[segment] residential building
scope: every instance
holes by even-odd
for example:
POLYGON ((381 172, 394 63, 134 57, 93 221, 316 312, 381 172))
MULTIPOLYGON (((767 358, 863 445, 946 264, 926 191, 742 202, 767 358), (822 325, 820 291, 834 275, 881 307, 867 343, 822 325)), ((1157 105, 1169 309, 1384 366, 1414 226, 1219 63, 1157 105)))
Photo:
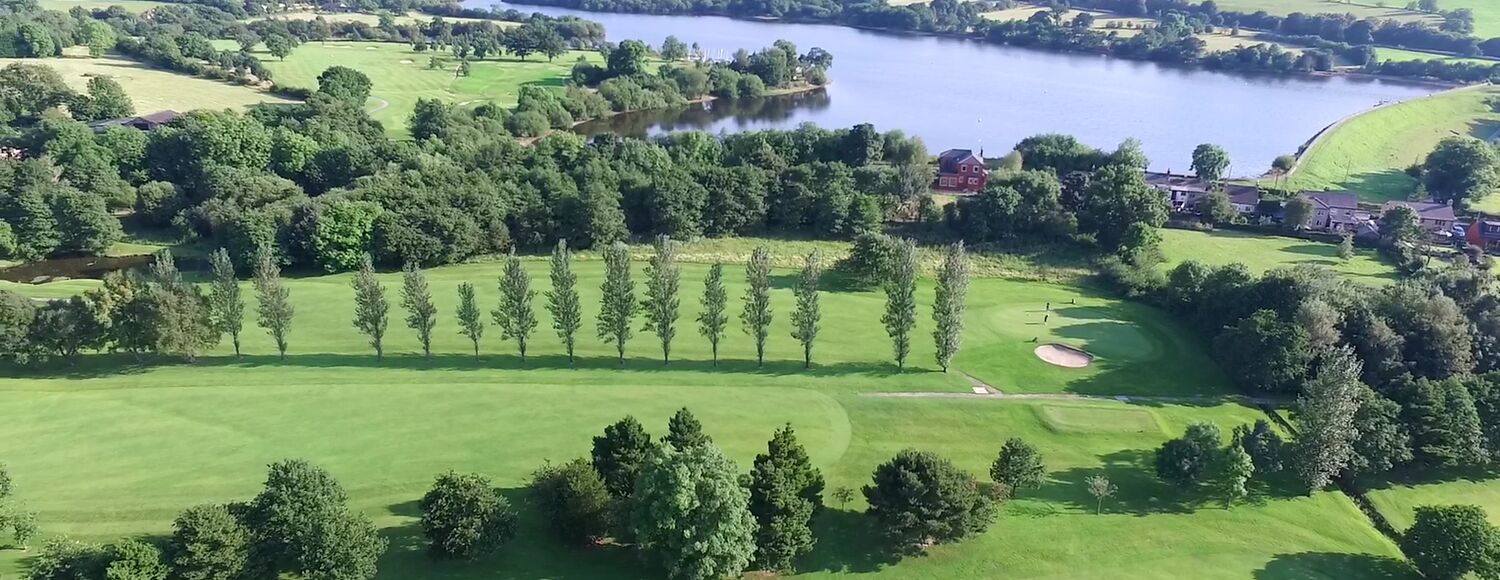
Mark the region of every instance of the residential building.
POLYGON ((1468 243, 1482 248, 1488 251, 1494 251, 1500 248, 1500 220, 1481 217, 1472 222, 1465 233, 1465 237, 1468 243))
POLYGON ((97 132, 101 132, 111 127, 126 127, 149 132, 169 123, 182 115, 172 110, 163 110, 140 116, 127 117, 91 122, 90 127, 97 132))
POLYGON ((1382 207, 1382 215, 1387 211, 1398 206, 1410 207, 1419 217, 1422 228, 1430 234, 1442 234, 1449 231, 1455 222, 1456 218, 1453 208, 1449 205, 1444 203, 1428 201, 1415 202, 1407 201, 1388 201, 1382 207))
POLYGON ((950 149, 940 154, 933 189, 944 192, 964 194, 974 194, 983 191, 987 182, 988 170, 981 156, 968 149, 950 149))
MULTIPOLYGON (((1216 187, 1211 184, 1194 176, 1180 174, 1151 172, 1145 173, 1146 183, 1168 195, 1171 211, 1178 213, 1197 213, 1197 206, 1200 200, 1216 187)), ((1248 217, 1256 215, 1260 197, 1259 187, 1229 183, 1221 183, 1216 186, 1220 188, 1229 196, 1231 203, 1241 215, 1248 217)))
POLYGON ((1355 194, 1343 192, 1303 192, 1300 196, 1312 204, 1314 213, 1308 228, 1330 232, 1355 233, 1364 224, 1371 220, 1370 213, 1360 208, 1355 194))

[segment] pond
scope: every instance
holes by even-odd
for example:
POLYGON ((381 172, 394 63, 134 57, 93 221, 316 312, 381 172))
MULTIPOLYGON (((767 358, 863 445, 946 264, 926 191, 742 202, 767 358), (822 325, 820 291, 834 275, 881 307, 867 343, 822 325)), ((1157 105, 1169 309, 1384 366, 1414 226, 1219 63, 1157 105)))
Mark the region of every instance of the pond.
POLYGON ((481 8, 492 5, 554 15, 575 15, 603 23, 611 40, 641 39, 657 47, 668 34, 700 45, 711 58, 727 58, 736 48, 758 49, 778 39, 791 40, 802 52, 816 45, 833 53, 832 84, 814 98, 776 99, 751 104, 696 106, 676 112, 647 112, 587 125, 584 131, 608 130, 638 135, 673 130, 737 131, 792 127, 808 121, 833 129, 870 121, 880 130, 900 129, 923 138, 934 153, 949 148, 984 148, 990 156, 1000 156, 1025 136, 1051 132, 1071 134, 1092 145, 1110 149, 1127 137, 1140 138, 1155 170, 1187 171, 1192 149, 1204 141, 1220 144, 1231 153, 1233 176, 1253 176, 1266 172, 1275 156, 1291 153, 1328 124, 1384 102, 1405 100, 1441 90, 1433 85, 1351 76, 1278 76, 1206 71, 1090 55, 1058 53, 994 45, 966 39, 883 33, 832 25, 763 22, 706 16, 668 16, 605 13, 469 0, 464 5, 481 8))

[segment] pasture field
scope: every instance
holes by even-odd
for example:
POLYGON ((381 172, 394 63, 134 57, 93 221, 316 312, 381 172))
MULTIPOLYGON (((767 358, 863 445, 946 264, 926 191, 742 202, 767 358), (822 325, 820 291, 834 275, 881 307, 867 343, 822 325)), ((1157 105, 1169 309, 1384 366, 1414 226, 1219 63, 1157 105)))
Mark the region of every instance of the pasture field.
POLYGON ((1374 284, 1386 284, 1396 279, 1395 270, 1371 249, 1357 247, 1355 257, 1346 261, 1338 257, 1338 247, 1334 244, 1289 237, 1283 237, 1229 230, 1219 230, 1207 232, 1176 229, 1163 229, 1161 248, 1166 258, 1165 268, 1170 268, 1190 259, 1212 266, 1243 263, 1254 272, 1261 273, 1274 268, 1306 264, 1313 264, 1326 266, 1353 280, 1374 284))
POLYGON ((119 57, 107 56, 99 58, 71 57, 43 59, 0 59, 0 67, 17 61, 32 64, 44 64, 55 69, 73 89, 83 92, 89 79, 95 76, 107 76, 117 81, 132 99, 138 114, 170 109, 183 112, 198 109, 240 109, 256 103, 284 103, 292 101, 248 87, 151 68, 139 62, 119 57))
POLYGON ((139 13, 160 6, 166 5, 168 3, 146 0, 38 0, 39 5, 44 9, 61 11, 65 12, 76 6, 82 7, 87 10, 103 9, 113 6, 119 6, 130 12, 139 13))
POLYGON ((523 61, 510 56, 471 60, 471 76, 461 77, 456 74, 457 60, 450 52, 416 52, 409 45, 392 43, 330 41, 326 43, 310 43, 298 46, 284 62, 263 52, 257 54, 274 75, 276 82, 289 86, 317 88, 316 77, 327 68, 336 64, 356 69, 370 77, 373 85, 368 110, 372 118, 381 122, 390 134, 407 135, 407 122, 418 98, 437 98, 461 104, 473 104, 488 100, 507 108, 515 106, 522 85, 538 85, 561 88, 570 74, 572 66, 580 56, 600 63, 603 59, 595 52, 571 51, 550 62, 542 55, 534 55, 523 61), (429 68, 429 60, 435 56, 445 59, 446 64, 440 69, 429 68))
POLYGON ((1483 86, 1437 93, 1431 96, 1375 108, 1333 127, 1304 152, 1298 166, 1283 186, 1300 190, 1346 190, 1357 194, 1362 201, 1376 203, 1397 199, 1407 199, 1416 191, 1417 181, 1403 170, 1421 161, 1445 136, 1464 135, 1487 139, 1500 130, 1500 108, 1495 103, 1500 97, 1500 88, 1483 86))
MULTIPOLYGON (((1249 13, 1264 11, 1270 14, 1284 15, 1296 12, 1307 14, 1333 13, 1338 14, 1352 14, 1358 19, 1373 17, 1381 19, 1394 19, 1400 21, 1425 20, 1435 23, 1440 22, 1436 16, 1403 9, 1404 2, 1387 2, 1390 6, 1378 6, 1375 1, 1359 2, 1332 0, 1224 0, 1218 3, 1220 9, 1249 13)), ((1440 8, 1445 9, 1457 8, 1465 0, 1439 0, 1440 8)), ((1477 29, 1480 18, 1480 9, 1475 7, 1477 29)), ((1471 0, 1475 4, 1483 3, 1488 0, 1471 0)))
MULTIPOLYGON (((273 14, 267 17, 272 19, 295 20, 315 20, 319 15, 329 22, 359 22, 372 26, 378 26, 380 15, 360 12, 342 12, 322 13, 307 11, 292 11, 273 14)), ((393 15, 393 19, 398 26, 413 24, 424 24, 432 21, 433 16, 414 12, 409 12, 404 14, 393 15)), ((482 20, 477 18, 454 17, 444 16, 444 20, 450 22, 476 22, 482 20)), ((496 20, 489 20, 498 27, 503 28, 519 26, 519 23, 496 20)))
POLYGON ((1500 64, 1500 61, 1492 59, 1459 57, 1453 55, 1387 47, 1376 47, 1377 59, 1383 61, 1413 61, 1438 60, 1453 63, 1461 62, 1482 65, 1489 65, 1500 64))
MULTIPOLYGON (((39 511, 44 534, 107 541, 126 535, 166 533, 176 512, 196 503, 244 499, 256 493, 266 462, 301 456, 329 469, 349 490, 353 507, 371 516, 392 544, 380 564, 381 578, 652 578, 633 555, 616 548, 569 550, 552 541, 522 488, 535 467, 588 454, 589 438, 618 417, 632 413, 659 436, 674 408, 690 406, 717 443, 745 469, 775 427, 791 422, 831 489, 864 485, 875 465, 908 445, 929 449, 982 476, 1006 437, 1020 436, 1040 447, 1050 472, 1046 485, 1006 504, 993 528, 981 536, 898 562, 881 555, 862 499, 830 507, 817 519, 819 546, 800 566, 808 579, 852 575, 886 578, 1411 578, 1395 547, 1372 528, 1347 498, 1333 492, 1302 496, 1283 478, 1255 484, 1250 501, 1229 511, 1204 493, 1173 490, 1151 474, 1151 451, 1193 421, 1214 421, 1225 430, 1264 417, 1259 410, 1216 397, 1228 389, 1194 342, 1152 310, 1044 283, 980 279, 971 288, 967 348, 956 367, 1014 390, 1206 395, 1191 405, 1090 400, 967 399, 871 396, 881 391, 968 392, 967 380, 933 370, 924 307, 910 371, 896 373, 878 322, 879 294, 833 290, 824 295, 824 329, 812 371, 803 371, 788 327, 790 270, 779 270, 774 280, 777 320, 766 369, 754 369, 747 340, 732 326, 721 369, 712 367, 691 323, 704 266, 684 266, 683 313, 674 362, 661 365, 651 335, 637 336, 623 370, 589 331, 600 266, 587 258, 576 265, 586 306, 578 369, 568 369, 543 317, 529 363, 523 365, 492 335, 477 361, 449 318, 456 283, 475 281, 486 304, 494 301, 495 263, 436 268, 428 273, 443 314, 435 357, 424 361, 394 311, 386 361, 379 364, 349 324, 349 275, 319 276, 288 281, 298 311, 288 360, 279 363, 259 329, 246 329, 244 359, 233 359, 223 347, 197 364, 106 368, 89 364, 54 374, 0 379, 0 451, 16 478, 18 495, 39 511), (424 554, 414 506, 435 475, 448 469, 486 473, 522 511, 521 534, 502 553, 473 563, 433 563, 424 554), (1101 356, 1103 371, 1038 371, 1040 363, 1002 348, 1036 332, 1043 341, 1075 342, 1087 330, 1098 337, 1081 345, 1101 356), (1099 515, 1082 482, 1092 475, 1105 475, 1121 488, 1099 515), (1032 384, 1000 384, 999 372, 1034 374, 1032 384), (1053 327, 1030 324, 1052 299, 1053 327), (1173 351, 1151 342, 1152 335, 1174 341, 1173 351)), ((0 550, 0 574, 19 573, 27 554, 0 550)), ((10 286, 34 294, 65 294, 53 288, 10 286)), ((544 274, 545 262, 530 261, 533 276, 544 274)), ((382 276, 394 299, 397 276, 382 276)), ((742 286, 729 287, 736 306, 742 286)), ((68 292, 88 285, 69 280, 68 292)))

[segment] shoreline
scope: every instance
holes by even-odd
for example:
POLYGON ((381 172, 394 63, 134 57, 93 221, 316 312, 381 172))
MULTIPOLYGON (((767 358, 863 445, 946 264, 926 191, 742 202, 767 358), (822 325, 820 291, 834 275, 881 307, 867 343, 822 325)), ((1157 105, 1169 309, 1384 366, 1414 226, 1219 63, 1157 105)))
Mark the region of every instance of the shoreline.
MULTIPOLYGON (((694 105, 701 105, 727 98, 706 94, 698 98, 690 99, 679 105, 661 108, 640 109, 631 111, 612 111, 608 114, 590 119, 575 121, 566 128, 552 128, 540 135, 532 137, 516 137, 517 142, 525 146, 530 146, 540 139, 560 131, 574 132, 574 130, 583 125, 629 114, 653 112, 682 108, 694 105)), ((781 88, 767 91, 764 95, 749 98, 759 98, 776 97, 809 93, 824 89, 833 84, 831 80, 821 85, 816 85, 805 83, 798 86, 781 88)))

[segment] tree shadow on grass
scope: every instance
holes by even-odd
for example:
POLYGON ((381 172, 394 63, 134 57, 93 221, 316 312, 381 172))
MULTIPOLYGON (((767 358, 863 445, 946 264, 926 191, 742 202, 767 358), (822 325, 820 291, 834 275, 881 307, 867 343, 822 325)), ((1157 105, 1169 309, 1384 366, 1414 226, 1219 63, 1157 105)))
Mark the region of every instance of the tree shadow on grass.
MULTIPOLYGON (((1185 489, 1168 484, 1155 476, 1155 450, 1136 450, 1114 452, 1100 457, 1103 466, 1071 469, 1048 474, 1048 480, 1040 489, 1019 494, 1018 500, 1035 499, 1051 504, 1063 505, 1089 513, 1124 514, 1139 516, 1162 514, 1185 514, 1204 509, 1224 509, 1223 498, 1215 494, 1211 486, 1204 484, 1185 489), (1119 488, 1115 495, 1104 500, 1101 508, 1097 499, 1088 492, 1087 479, 1101 475, 1119 488)), ((1269 477, 1253 479, 1249 482, 1247 496, 1240 504, 1261 505, 1272 499, 1299 495, 1302 491, 1295 477, 1284 471, 1269 477)), ((1018 501, 1007 511, 1024 515, 1027 502, 1018 501)), ((1052 515, 1056 512, 1050 512, 1033 515, 1052 515)))
POLYGON ((1378 475, 1361 477, 1356 482, 1361 490, 1378 490, 1401 486, 1410 486, 1461 481, 1476 482, 1486 482, 1500 478, 1500 466, 1479 466, 1457 469, 1440 469, 1408 467, 1378 475))
POLYGON ((797 563, 798 571, 821 571, 837 573, 868 573, 878 571, 899 561, 900 556, 889 549, 880 534, 874 519, 861 512, 849 511, 827 507, 814 518, 813 532, 818 541, 812 552, 797 563))
POLYGON ((1299 580, 1359 578, 1374 580, 1415 580, 1421 578, 1412 567, 1403 561, 1388 557, 1368 554, 1330 553, 1320 552, 1304 552, 1278 555, 1254 573, 1255 580, 1299 580))
POLYGON ((526 488, 506 488, 499 491, 517 512, 517 535, 496 553, 473 560, 434 559, 428 553, 428 546, 421 527, 419 501, 409 501, 387 506, 389 513, 412 518, 404 525, 382 529, 381 534, 390 544, 378 563, 377 579, 442 578, 460 580, 549 578, 563 580, 606 578, 653 578, 629 549, 614 545, 579 547, 565 545, 553 535, 545 515, 529 498, 526 488))
POLYGON ((1283 248, 1283 252, 1315 256, 1331 260, 1337 257, 1338 247, 1332 244, 1306 243, 1302 243, 1283 248))
POLYGON ((383 360, 377 360, 374 354, 326 353, 290 354, 284 359, 274 355, 214 356, 202 357, 191 363, 178 359, 152 358, 143 362, 132 356, 116 353, 82 355, 73 365, 59 362, 32 368, 0 367, 12 372, 8 376, 42 378, 94 378, 142 373, 155 368, 183 367, 188 368, 372 368, 453 371, 607 370, 640 374, 667 371, 691 371, 726 375, 726 379, 736 375, 751 374, 765 376, 842 376, 882 378, 903 374, 917 375, 936 371, 912 369, 903 372, 892 364, 880 362, 847 362, 828 364, 813 363, 809 369, 797 360, 769 360, 758 366, 754 360, 724 358, 716 365, 707 359, 675 359, 665 364, 658 358, 640 355, 650 350, 641 347, 628 354, 623 365, 613 356, 578 356, 570 367, 566 355, 554 354, 528 357, 524 364, 516 354, 484 354, 477 358, 470 354, 446 353, 425 357, 418 353, 387 354, 383 360))

